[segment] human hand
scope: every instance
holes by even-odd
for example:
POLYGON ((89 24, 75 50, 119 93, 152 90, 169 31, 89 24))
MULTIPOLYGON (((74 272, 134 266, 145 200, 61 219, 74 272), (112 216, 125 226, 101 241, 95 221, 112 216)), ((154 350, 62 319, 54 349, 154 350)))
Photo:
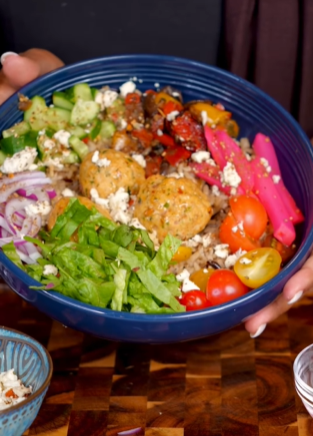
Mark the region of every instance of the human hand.
POLYGON ((2 69, 0 72, 0 105, 15 92, 28 83, 40 76, 56 69, 64 65, 64 63, 57 57, 48 51, 40 49, 30 49, 19 55, 11 52, 7 52, 1 56, 2 69))
POLYGON ((265 329, 267 324, 289 310, 292 304, 296 303, 302 296, 312 290, 313 290, 313 252, 309 258, 303 266, 286 284, 282 292, 275 301, 246 320, 245 325, 246 329, 253 338, 262 334, 265 329))

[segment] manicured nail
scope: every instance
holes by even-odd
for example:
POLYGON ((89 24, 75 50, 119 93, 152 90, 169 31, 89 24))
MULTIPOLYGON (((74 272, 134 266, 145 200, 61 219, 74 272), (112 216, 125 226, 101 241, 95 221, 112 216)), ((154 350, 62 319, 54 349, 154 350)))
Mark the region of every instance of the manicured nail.
POLYGON ((18 56, 18 54, 14 52, 6 52, 2 54, 0 60, 1 64, 3 65, 4 62, 7 56, 12 56, 10 55, 18 56))
POLYGON ((252 338, 255 338, 261 335, 264 331, 267 325, 268 324, 262 324, 254 334, 250 334, 251 339, 252 338))
POLYGON ((294 296, 293 298, 288 301, 288 305, 291 305, 297 302, 302 297, 303 293, 303 291, 298 291, 294 296))

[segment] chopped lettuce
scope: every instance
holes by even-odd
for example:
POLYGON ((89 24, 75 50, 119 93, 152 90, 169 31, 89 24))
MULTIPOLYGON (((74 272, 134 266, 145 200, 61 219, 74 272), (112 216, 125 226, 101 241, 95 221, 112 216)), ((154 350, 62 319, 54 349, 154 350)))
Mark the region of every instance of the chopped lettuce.
POLYGON ((180 284, 176 279, 175 275, 167 273, 172 258, 180 245, 180 240, 168 235, 157 252, 147 232, 124 225, 118 225, 104 217, 94 208, 90 210, 80 204, 77 199, 71 199, 63 214, 58 217, 51 232, 41 232, 41 239, 26 238, 39 247, 42 256, 36 265, 22 265, 16 252, 14 245, 7 244, 4 248, 11 259, 29 273, 32 277, 41 282, 42 286, 36 288, 57 291, 67 296, 95 306, 120 311, 128 311, 138 313, 151 313, 155 314, 184 312, 186 308, 180 304, 177 298, 181 295, 180 284), (58 270, 57 276, 44 276, 44 266, 48 264, 53 264, 58 270))

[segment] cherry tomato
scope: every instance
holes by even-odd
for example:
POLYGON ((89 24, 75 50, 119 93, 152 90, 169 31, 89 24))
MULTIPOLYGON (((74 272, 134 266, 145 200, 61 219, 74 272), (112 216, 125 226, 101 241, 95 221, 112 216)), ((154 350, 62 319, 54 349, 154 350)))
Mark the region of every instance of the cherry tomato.
POLYGON ((246 234, 243 227, 239 222, 239 224, 231 212, 226 216, 219 229, 219 236, 222 243, 229 244, 229 248, 232 253, 234 253, 240 249, 245 251, 249 251, 260 247, 261 243, 258 241, 254 240, 246 234))
POLYGON ((191 257, 192 251, 193 250, 189 247, 185 246, 180 246, 177 251, 174 255, 172 259, 172 261, 177 262, 182 262, 187 260, 191 257))
POLYGON ((135 93, 128 93, 125 98, 125 104, 127 105, 136 104, 140 103, 141 99, 140 95, 138 93, 134 92, 135 93))
POLYGON ((243 283, 251 288, 256 288, 261 286, 277 275, 280 270, 282 259, 278 251, 272 248, 263 247, 251 251, 240 257, 234 265, 234 271, 243 283))
POLYGON ((190 275, 190 279, 193 283, 199 287, 202 292, 206 292, 206 288, 208 280, 211 275, 215 270, 214 268, 210 267, 196 271, 190 275))
POLYGON ((246 294, 249 290, 247 286, 241 282, 241 281, 238 277, 233 271, 224 269, 220 269, 213 272, 208 281, 207 286, 206 293, 207 299, 211 302, 213 306, 225 303, 240 297, 246 294))
POLYGON ((146 148, 149 148, 153 139, 153 134, 148 130, 144 128, 143 128, 139 130, 132 130, 131 135, 139 140, 142 146, 146 148))
POLYGON ((194 290, 194 291, 185 292, 181 298, 179 299, 180 303, 184 306, 186 306, 186 311, 200 310, 209 307, 213 305, 208 301, 208 300, 206 296, 203 292, 198 290, 194 290))
POLYGON ((242 196, 233 197, 229 200, 231 211, 235 218, 238 223, 242 222, 244 227, 245 232, 253 239, 257 240, 263 235, 266 229, 268 220, 267 214, 265 209, 261 202, 256 198, 246 195, 240 195, 242 196))
POLYGON ((168 148, 165 153, 164 159, 172 166, 176 165, 180 162, 189 159, 192 153, 188 150, 185 148, 181 146, 177 146, 169 148, 168 148))

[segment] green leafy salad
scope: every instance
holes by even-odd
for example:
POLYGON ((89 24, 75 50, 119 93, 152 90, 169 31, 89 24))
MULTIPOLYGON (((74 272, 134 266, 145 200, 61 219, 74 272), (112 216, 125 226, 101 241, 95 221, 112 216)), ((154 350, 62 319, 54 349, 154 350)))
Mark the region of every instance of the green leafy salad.
POLYGON ((54 290, 64 295, 94 306, 127 312, 165 314, 163 313, 185 312, 185 308, 177 299, 181 296, 180 285, 174 274, 167 273, 171 260, 181 244, 180 240, 169 235, 164 240, 157 252, 147 231, 117 224, 104 217, 94 208, 90 211, 76 199, 72 198, 63 214, 59 216, 50 233, 40 230, 39 239, 24 236, 26 240, 36 245, 42 253, 35 264, 23 264, 12 241, 2 247, 5 254, 18 266, 42 285, 32 288, 47 290, 54 290))

